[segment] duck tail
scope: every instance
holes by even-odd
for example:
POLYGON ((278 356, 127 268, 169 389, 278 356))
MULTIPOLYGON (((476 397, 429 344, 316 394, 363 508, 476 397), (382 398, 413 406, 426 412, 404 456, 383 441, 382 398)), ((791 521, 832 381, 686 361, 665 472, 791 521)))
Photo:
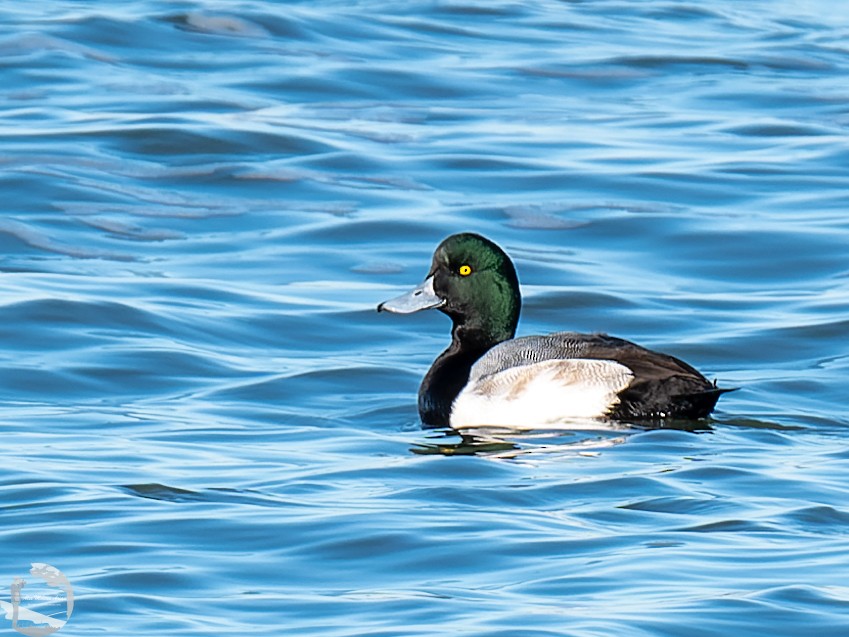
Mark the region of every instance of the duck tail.
POLYGON ((718 388, 714 382, 714 387, 704 390, 678 395, 675 400, 679 412, 678 417, 691 418, 702 418, 706 417, 713 411, 719 398, 724 394, 738 390, 740 388, 718 388))

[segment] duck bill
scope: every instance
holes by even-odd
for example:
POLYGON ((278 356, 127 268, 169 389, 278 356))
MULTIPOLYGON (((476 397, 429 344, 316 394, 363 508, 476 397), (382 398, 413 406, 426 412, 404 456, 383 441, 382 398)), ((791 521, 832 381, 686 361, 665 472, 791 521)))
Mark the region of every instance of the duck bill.
POLYGON ((401 314, 408 314, 424 310, 438 308, 445 304, 445 300, 436 295, 434 288, 433 276, 430 276, 419 286, 409 292, 395 298, 386 301, 377 306, 377 312, 386 311, 401 314))

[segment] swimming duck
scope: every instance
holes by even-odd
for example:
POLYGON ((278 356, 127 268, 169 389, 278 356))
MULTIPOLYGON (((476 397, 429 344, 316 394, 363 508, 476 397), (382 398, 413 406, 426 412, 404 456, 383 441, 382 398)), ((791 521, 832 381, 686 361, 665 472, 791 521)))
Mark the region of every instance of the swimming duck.
POLYGON ((564 426, 579 420, 602 418, 617 421, 640 421, 664 419, 697 419, 709 416, 721 394, 732 390, 718 388, 690 365, 672 356, 649 350, 626 340, 602 334, 566 332, 514 338, 522 303, 516 270, 508 255, 497 244, 478 234, 464 233, 449 236, 436 248, 429 273, 422 284, 407 293, 380 304, 376 310, 404 314, 435 308, 449 316, 453 323, 451 344, 434 362, 422 381, 418 396, 418 409, 422 422, 428 426, 448 426, 457 429, 482 426, 521 428, 564 426))

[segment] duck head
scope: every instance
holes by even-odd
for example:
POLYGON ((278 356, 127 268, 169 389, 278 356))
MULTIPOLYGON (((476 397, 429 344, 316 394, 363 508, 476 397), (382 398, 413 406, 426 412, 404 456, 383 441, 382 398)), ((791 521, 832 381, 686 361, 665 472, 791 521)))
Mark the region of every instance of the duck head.
POLYGON ((487 349, 495 344, 513 337, 517 326, 521 305, 519 285, 515 269, 509 257, 499 246, 482 236, 470 232, 449 236, 435 249, 430 270, 423 283, 409 292, 380 304, 376 310, 406 314, 428 309, 437 309, 449 316, 453 323, 452 335, 455 344, 487 349))

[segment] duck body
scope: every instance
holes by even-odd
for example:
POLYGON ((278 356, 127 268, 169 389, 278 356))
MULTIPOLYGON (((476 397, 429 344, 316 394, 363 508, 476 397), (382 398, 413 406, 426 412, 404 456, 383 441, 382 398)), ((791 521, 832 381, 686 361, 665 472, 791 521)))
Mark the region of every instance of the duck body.
POLYGON ((460 429, 475 427, 531 428, 538 427, 567 427, 588 419, 631 421, 704 418, 710 414, 721 394, 730 390, 718 388, 687 363, 614 336, 568 332, 514 338, 521 305, 518 280, 513 264, 500 247, 480 235, 466 233, 449 236, 435 251, 431 269, 423 284, 408 293, 379 305, 377 311, 408 313, 426 309, 438 309, 452 318, 452 343, 435 361, 421 384, 418 397, 419 414, 424 425, 460 429))
POLYGON ((422 385, 419 403, 423 421, 443 422, 446 407, 450 426, 457 429, 480 426, 509 427, 525 422, 530 426, 554 427, 573 424, 582 420, 603 418, 617 420, 699 419, 708 415, 723 391, 717 388, 692 367, 677 358, 649 350, 626 340, 602 334, 561 333, 522 337, 505 341, 491 348, 471 366, 466 382, 449 405, 443 404, 441 414, 437 418, 426 417, 422 406, 439 402, 438 398, 431 395, 433 384, 422 385))

